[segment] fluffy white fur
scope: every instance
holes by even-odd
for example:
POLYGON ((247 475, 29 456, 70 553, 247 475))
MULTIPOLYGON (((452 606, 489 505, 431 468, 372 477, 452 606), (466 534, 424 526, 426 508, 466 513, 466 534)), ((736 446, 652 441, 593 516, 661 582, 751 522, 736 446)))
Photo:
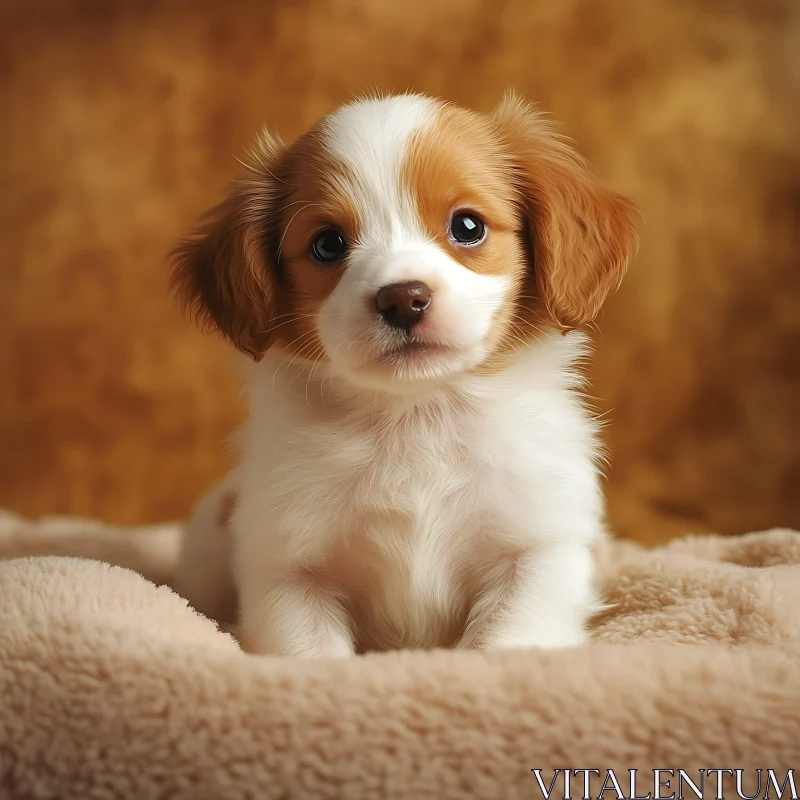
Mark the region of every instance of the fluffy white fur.
POLYGON ((514 355, 504 370, 476 375, 468 369, 482 361, 493 316, 514 291, 505 278, 471 272, 424 236, 411 198, 403 194, 398 177, 407 138, 428 123, 437 106, 425 98, 405 97, 357 102, 329 118, 325 130, 330 150, 349 166, 353 179, 342 186, 357 206, 363 228, 338 285, 321 307, 317 327, 328 358, 316 366, 271 349, 263 360, 250 366, 247 384, 250 419, 241 436, 242 464, 200 507, 185 544, 183 590, 196 605, 224 617, 220 601, 234 586, 238 599, 237 634, 250 652, 310 658, 346 656, 372 649, 449 646, 475 648, 568 646, 584 641, 587 619, 599 606, 593 583, 592 545, 603 533, 603 503, 598 483, 596 427, 579 400, 576 363, 586 350, 583 334, 547 332, 514 355), (394 336, 365 301, 387 282, 419 279, 432 287, 436 301, 416 336, 438 349, 399 365, 391 379, 371 368, 394 336), (238 497, 232 518, 230 570, 219 505, 230 490, 238 497))

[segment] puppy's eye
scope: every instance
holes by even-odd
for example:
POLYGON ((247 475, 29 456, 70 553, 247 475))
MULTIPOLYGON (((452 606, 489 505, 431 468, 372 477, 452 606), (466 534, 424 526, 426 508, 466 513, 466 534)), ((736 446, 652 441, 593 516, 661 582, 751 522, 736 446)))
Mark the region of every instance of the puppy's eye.
POLYGON ((450 225, 450 232, 453 239, 460 244, 473 245, 482 241, 485 235, 485 226, 481 219, 475 215, 470 213, 458 213, 452 219, 450 225))
POLYGON ((346 253, 347 249, 347 245, 342 234, 333 229, 328 229, 319 234, 314 240, 312 246, 312 254, 319 261, 325 263, 331 263, 340 260, 346 253))

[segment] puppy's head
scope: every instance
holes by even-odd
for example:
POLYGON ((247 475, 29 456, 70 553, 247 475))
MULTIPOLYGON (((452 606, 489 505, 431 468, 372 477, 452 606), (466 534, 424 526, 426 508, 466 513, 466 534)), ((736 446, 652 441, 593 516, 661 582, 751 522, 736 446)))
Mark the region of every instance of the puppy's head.
POLYGON ((185 303, 195 309, 201 321, 225 334, 239 349, 258 360, 271 346, 298 360, 329 362, 331 370, 359 386, 404 391, 474 370, 495 368, 544 326, 566 331, 590 323, 622 278, 635 241, 634 208, 628 201, 601 185, 589 172, 585 163, 539 114, 511 96, 490 115, 481 115, 416 94, 355 101, 325 118, 288 148, 268 135, 263 136, 251 154, 248 172, 192 236, 180 244, 175 253, 173 281, 185 303))

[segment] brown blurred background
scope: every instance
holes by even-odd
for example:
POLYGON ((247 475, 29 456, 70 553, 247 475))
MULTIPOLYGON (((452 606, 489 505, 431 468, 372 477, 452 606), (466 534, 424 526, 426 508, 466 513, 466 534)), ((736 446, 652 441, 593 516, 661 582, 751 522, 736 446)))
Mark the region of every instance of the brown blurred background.
POLYGON ((368 88, 424 90, 485 111, 511 85, 561 119, 600 175, 640 203, 646 219, 640 256, 600 323, 594 389, 612 421, 605 435, 614 457, 608 487, 611 521, 619 533, 652 542, 687 531, 739 532, 776 525, 800 526, 800 3, 795 0, 297 0, 159 2, 4 0, 0 12, 0 502, 26 514, 66 512, 128 523, 181 516, 228 464, 222 442, 241 415, 229 350, 217 339, 200 335, 179 313, 168 297, 164 255, 237 172, 236 160, 264 121, 290 139, 339 103, 368 88))

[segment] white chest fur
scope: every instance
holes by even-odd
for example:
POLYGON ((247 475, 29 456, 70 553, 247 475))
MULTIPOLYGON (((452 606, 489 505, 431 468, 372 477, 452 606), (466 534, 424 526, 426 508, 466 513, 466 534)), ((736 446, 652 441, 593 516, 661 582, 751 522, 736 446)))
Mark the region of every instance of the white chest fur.
MULTIPOLYGON (((554 547, 568 554, 587 547, 601 531, 602 506, 594 462, 595 428, 572 391, 577 380, 570 368, 583 343, 577 337, 550 337, 500 375, 465 378, 459 386, 433 390, 424 398, 352 395, 340 386, 269 363, 257 366, 250 382, 251 422, 246 432, 239 505, 234 518, 234 575, 240 592, 243 625, 262 625, 270 594, 289 581, 303 581, 301 595, 321 591, 321 605, 333 601, 342 612, 355 650, 408 646, 449 646, 455 644, 501 567, 513 568, 521 553, 546 562, 554 547)), ((276 649, 274 640, 292 638, 291 624, 306 624, 290 616, 265 641, 259 632, 251 633, 259 648, 276 649)))

